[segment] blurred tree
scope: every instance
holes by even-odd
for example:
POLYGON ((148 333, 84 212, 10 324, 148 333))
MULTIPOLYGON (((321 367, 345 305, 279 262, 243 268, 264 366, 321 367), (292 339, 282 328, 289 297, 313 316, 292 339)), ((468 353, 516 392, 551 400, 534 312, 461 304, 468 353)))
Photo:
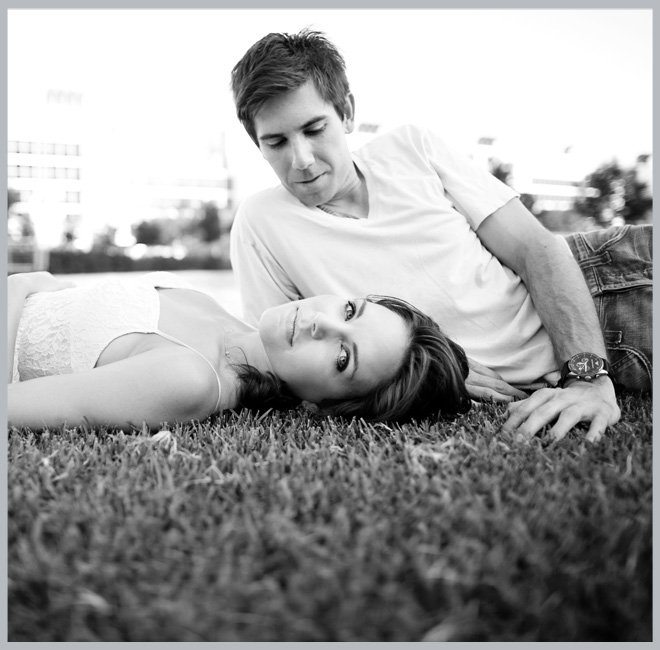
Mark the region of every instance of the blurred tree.
POLYGON ((115 241, 117 232, 117 228, 107 224, 104 228, 95 234, 92 246, 92 250, 97 251, 107 251, 116 249, 116 245, 115 241))
POLYGON ((202 216, 199 222, 199 228, 202 241, 209 243, 218 240, 221 235, 221 227, 219 210, 216 204, 212 202, 207 202, 202 207, 202 216))
POLYGON ((8 210, 14 203, 18 203, 20 200, 20 192, 14 189, 9 188, 8 191, 8 210))
POLYGON ((598 224, 603 226, 609 224, 613 216, 610 200, 615 190, 615 182, 621 180, 623 173, 617 162, 613 161, 602 165, 585 178, 585 187, 592 189, 589 194, 576 199, 574 206, 579 213, 594 220, 598 224))
POLYGON ((623 180, 624 184, 624 206, 622 215, 627 222, 634 223, 646 219, 648 214, 652 210, 653 200, 649 186, 646 182, 639 180, 635 170, 632 169, 625 172, 623 180))
POLYGON ((78 238, 77 232, 78 228, 78 223, 80 219, 72 215, 66 215, 62 238, 62 244, 64 248, 73 248, 75 240, 78 238))
MULTIPOLYGON (((512 186, 513 166, 511 163, 505 163, 494 157, 489 158, 489 170, 494 176, 507 185, 512 186)), ((530 212, 534 213, 535 201, 533 195, 524 193, 520 194, 520 199, 523 204, 530 212)))
POLYGON ((491 157, 488 162, 489 162, 490 173, 502 182, 508 185, 511 185, 512 164, 503 162, 497 158, 491 157))
POLYGON ((180 235, 180 225, 175 219, 161 218, 156 219, 146 220, 132 226, 132 231, 137 243, 141 243, 149 246, 163 245, 167 246, 172 244, 180 235))
POLYGON ((520 193, 520 200, 522 203, 531 213, 535 214, 535 200, 533 194, 524 193, 520 193))
POLYGON ((132 232, 138 244, 143 244, 149 246, 159 245, 161 242, 161 229, 156 221, 146 221, 146 220, 132 226, 132 232))
POLYGON ((643 219, 652 206, 652 197, 648 185, 639 179, 635 169, 624 170, 615 160, 599 167, 585 179, 585 185, 592 190, 591 195, 585 196, 576 200, 575 209, 582 214, 593 219, 601 226, 609 225, 614 217, 620 217, 626 221, 633 222, 643 219))
POLYGON ((8 234, 11 240, 29 239, 33 238, 35 234, 34 226, 31 218, 29 214, 25 212, 19 212, 20 194, 18 190, 8 188, 8 234))

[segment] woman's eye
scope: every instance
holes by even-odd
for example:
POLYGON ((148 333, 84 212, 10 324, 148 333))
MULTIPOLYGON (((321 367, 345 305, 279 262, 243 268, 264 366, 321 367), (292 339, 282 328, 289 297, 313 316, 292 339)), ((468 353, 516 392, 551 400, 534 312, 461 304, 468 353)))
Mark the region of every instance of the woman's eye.
POLYGON ((339 372, 343 372, 347 368, 349 361, 349 355, 346 349, 342 346, 339 356, 337 358, 337 368, 339 372))
POLYGON ((354 302, 352 301, 348 301, 345 306, 345 320, 349 321, 348 320, 352 319, 356 312, 356 306, 354 302))

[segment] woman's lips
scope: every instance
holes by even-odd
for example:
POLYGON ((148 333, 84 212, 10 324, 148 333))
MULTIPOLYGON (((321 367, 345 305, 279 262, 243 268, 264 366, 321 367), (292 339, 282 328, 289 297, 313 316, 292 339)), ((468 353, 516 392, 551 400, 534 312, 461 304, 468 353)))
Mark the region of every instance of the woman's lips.
POLYGON ((298 308, 296 308, 293 318, 292 324, 291 327, 290 342, 290 346, 292 346, 295 333, 297 317, 298 313, 298 308))

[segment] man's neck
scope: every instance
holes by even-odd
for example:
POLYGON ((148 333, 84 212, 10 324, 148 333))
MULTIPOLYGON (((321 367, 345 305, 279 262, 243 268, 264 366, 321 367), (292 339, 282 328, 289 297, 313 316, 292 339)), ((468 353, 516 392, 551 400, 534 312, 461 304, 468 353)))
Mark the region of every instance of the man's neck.
POLYGON ((342 192, 329 201, 317 207, 327 212, 341 216, 356 218, 367 218, 369 211, 369 200, 367 187, 365 179, 358 169, 354 166, 354 174, 342 192))

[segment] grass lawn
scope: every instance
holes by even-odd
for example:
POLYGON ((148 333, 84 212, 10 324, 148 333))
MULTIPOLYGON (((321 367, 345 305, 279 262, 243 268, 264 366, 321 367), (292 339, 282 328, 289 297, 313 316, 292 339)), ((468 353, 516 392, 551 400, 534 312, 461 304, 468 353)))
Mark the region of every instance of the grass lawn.
POLYGON ((503 407, 487 404, 454 421, 392 427, 329 419, 316 420, 297 412, 257 415, 228 413, 193 426, 174 426, 154 438, 139 432, 69 429, 41 434, 12 430, 8 445, 8 640, 12 641, 651 641, 652 637, 652 398, 623 397, 623 419, 600 444, 590 445, 577 430, 559 444, 519 443, 500 431, 503 407))

